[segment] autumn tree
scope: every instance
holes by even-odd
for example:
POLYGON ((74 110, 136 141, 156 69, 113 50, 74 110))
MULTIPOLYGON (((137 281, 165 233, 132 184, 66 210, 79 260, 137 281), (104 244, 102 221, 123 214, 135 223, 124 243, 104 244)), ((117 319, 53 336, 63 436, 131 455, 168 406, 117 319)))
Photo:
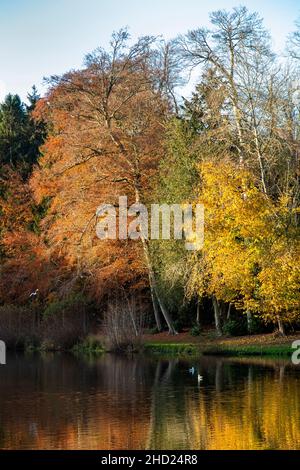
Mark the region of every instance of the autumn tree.
MULTIPOLYGON (((202 251, 194 255, 190 262, 190 275, 187 282, 187 290, 191 296, 196 290, 200 296, 207 295, 213 296, 218 303, 233 304, 241 312, 251 312, 267 322, 279 323, 280 330, 284 331, 282 324, 298 319, 300 301, 298 285, 300 272, 298 262, 293 263, 291 259, 297 260, 300 254, 299 229, 292 226, 288 203, 285 198, 275 203, 271 201, 260 191, 252 174, 245 170, 237 170, 233 163, 229 160, 216 166, 207 162, 202 164, 200 170, 203 181, 198 199, 205 205, 205 221, 206 227, 204 247, 202 251)), ((216 324, 220 322, 216 315, 216 324)))
POLYGON ((300 121, 298 32, 289 39, 289 59, 286 64, 276 58, 271 49, 269 36, 260 17, 241 6, 230 11, 219 11, 211 13, 211 28, 197 28, 171 42, 145 36, 132 44, 126 29, 114 33, 108 49, 99 48, 86 56, 84 68, 49 78, 49 90, 42 99, 33 88, 26 106, 18 96, 9 95, 0 106, 0 184, 1 302, 9 302, 16 297, 18 303, 26 303, 30 289, 38 288, 43 302, 75 292, 86 293, 103 305, 112 305, 120 290, 130 296, 141 292, 151 300, 158 330, 162 329, 163 318, 171 334, 175 332, 173 318, 178 319, 185 310, 185 323, 200 322, 199 306, 203 298, 213 311, 217 333, 222 334, 222 319, 231 315, 247 315, 249 327, 254 316, 268 323, 277 324, 282 333, 286 324, 299 321, 299 209, 300 205, 299 126, 300 121), (121 227, 121 240, 99 240, 96 235, 97 209, 103 202, 118 210, 119 196, 127 196, 128 204, 175 203, 205 204, 205 242, 202 250, 188 253, 183 240, 150 241, 140 229, 140 242, 126 239, 127 223, 117 214, 117 225, 121 227), (178 87, 183 85, 189 72, 195 69, 200 75, 191 97, 178 99, 178 87))
POLYGON ((251 13, 244 7, 238 7, 230 11, 216 11, 210 14, 212 29, 200 28, 189 32, 185 35, 178 38, 179 53, 185 62, 192 67, 198 66, 214 69, 226 93, 226 97, 228 105, 226 111, 229 121, 232 125, 232 144, 236 147, 239 163, 252 165, 259 176, 262 190, 267 193, 271 190, 272 182, 272 153, 270 156, 270 144, 272 140, 274 128, 271 128, 271 121, 267 107, 274 98, 273 94, 275 89, 274 80, 278 71, 274 63, 274 55, 270 48, 269 34, 263 26, 262 20, 257 13, 251 13))
MULTIPOLYGON (((44 155, 40 168, 33 176, 31 185, 37 196, 49 194, 53 196, 51 212, 55 219, 51 225, 52 240, 57 236, 57 243, 67 244, 70 254, 78 260, 84 260, 79 253, 83 244, 87 230, 92 228, 97 207, 102 202, 117 204, 118 195, 128 195, 129 203, 146 203, 161 156, 161 142, 166 120, 171 110, 166 90, 162 85, 163 75, 157 67, 157 50, 153 50, 154 38, 145 36, 132 46, 128 45, 129 35, 124 29, 113 35, 109 50, 98 49, 87 56, 84 69, 68 73, 60 77, 52 77, 50 81, 51 87, 45 100, 41 104, 35 115, 46 116, 53 129, 43 148, 44 155), (77 238, 76 243, 72 235, 77 238)), ((148 240, 141 235, 141 243, 145 259, 144 268, 136 269, 137 273, 146 268, 157 321, 159 316, 158 305, 170 331, 175 332, 171 318, 157 288, 148 245, 148 240)), ((109 245, 112 251, 109 257, 116 258, 123 266, 128 265, 128 254, 135 266, 142 256, 135 253, 140 249, 125 241, 119 255, 113 251, 120 248, 120 242, 109 245)), ((111 272, 121 272, 110 260, 111 272)), ((103 242, 98 242, 98 248, 94 247, 95 251, 103 250, 103 242)))

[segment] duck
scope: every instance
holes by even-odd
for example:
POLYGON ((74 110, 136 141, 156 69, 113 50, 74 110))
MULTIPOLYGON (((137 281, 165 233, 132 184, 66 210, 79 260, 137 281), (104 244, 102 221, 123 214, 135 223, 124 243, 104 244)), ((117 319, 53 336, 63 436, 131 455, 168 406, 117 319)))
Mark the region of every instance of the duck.
POLYGON ((198 383, 202 382, 203 380, 203 375, 202 377, 199 373, 197 379, 198 379, 198 383))

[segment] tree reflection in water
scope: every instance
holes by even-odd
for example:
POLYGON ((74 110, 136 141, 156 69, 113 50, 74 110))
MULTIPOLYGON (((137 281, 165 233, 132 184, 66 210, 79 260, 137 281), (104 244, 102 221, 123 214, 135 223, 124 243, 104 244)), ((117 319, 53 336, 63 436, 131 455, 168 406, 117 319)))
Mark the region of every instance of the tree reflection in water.
POLYGON ((7 365, 0 368, 0 448, 5 449, 235 449, 300 449, 300 407, 299 370, 284 361, 238 360, 205 357, 191 362, 177 359, 166 360, 140 356, 129 357, 106 355, 98 359, 77 359, 70 355, 52 355, 34 356, 10 355, 7 359, 7 365))

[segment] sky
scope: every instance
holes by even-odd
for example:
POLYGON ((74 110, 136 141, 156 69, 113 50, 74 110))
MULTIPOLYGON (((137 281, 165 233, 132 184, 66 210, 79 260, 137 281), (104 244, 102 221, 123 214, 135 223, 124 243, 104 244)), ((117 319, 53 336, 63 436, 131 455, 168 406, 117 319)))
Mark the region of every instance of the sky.
POLYGON ((300 15, 300 0, 294 0, 147 0, 0 0, 0 101, 8 92, 20 94, 23 101, 34 83, 42 94, 46 89, 42 78, 55 74, 59 74, 81 66, 85 55, 99 46, 107 46, 112 32, 128 25, 133 38, 143 35, 163 35, 167 40, 196 27, 209 26, 209 12, 220 9, 230 9, 241 4, 246 6, 250 11, 256 11, 264 18, 266 28, 272 33, 274 49, 279 52, 284 49, 285 38, 294 28, 294 22, 300 15))

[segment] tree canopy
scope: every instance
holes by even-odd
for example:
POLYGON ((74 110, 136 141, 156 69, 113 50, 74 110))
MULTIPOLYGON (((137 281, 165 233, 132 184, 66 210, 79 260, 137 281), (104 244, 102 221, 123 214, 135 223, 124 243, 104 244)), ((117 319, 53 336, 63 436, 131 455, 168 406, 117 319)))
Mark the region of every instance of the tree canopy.
POLYGON ((271 41, 260 17, 242 6, 229 11, 216 11, 211 14, 211 27, 195 29, 168 42, 147 36, 132 42, 126 29, 113 33, 108 49, 99 48, 87 55, 83 68, 48 78, 48 92, 41 98, 34 87, 28 98, 28 104, 24 104, 17 95, 8 95, 0 106, 1 278, 0 302, 28 304, 30 291, 37 289, 42 306, 82 292, 103 312, 121 290, 127 295, 142 296, 146 311, 154 313, 152 323, 160 330, 165 327, 173 334, 181 327, 204 322, 215 323, 219 335, 229 319, 246 319, 249 332, 256 321, 262 325, 279 325, 280 330, 300 323, 300 250, 299 81, 299 30, 287 40, 288 59, 285 64, 272 52, 271 41), (141 233, 140 240, 99 240, 96 235, 97 207, 104 202, 118 208, 119 196, 127 196, 129 204, 203 204, 205 209, 205 239, 203 248, 194 252, 187 252, 183 240, 151 241, 141 233), (180 98, 180 89, 190 70, 198 70, 198 81, 190 97, 180 98))

